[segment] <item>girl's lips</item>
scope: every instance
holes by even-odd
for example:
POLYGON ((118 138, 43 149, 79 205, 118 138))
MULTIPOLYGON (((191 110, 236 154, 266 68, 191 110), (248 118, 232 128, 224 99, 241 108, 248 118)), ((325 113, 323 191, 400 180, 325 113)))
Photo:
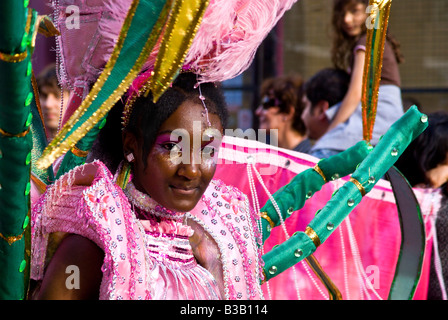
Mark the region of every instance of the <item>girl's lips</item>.
POLYGON ((197 187, 184 187, 170 186, 172 190, 176 193, 184 195, 191 195, 195 193, 197 191, 197 187))

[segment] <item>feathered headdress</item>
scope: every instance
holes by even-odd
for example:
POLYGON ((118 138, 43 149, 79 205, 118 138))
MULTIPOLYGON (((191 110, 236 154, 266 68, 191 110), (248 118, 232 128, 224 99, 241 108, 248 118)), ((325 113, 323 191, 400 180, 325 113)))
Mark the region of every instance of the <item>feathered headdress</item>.
POLYGON ((61 33, 58 43, 60 54, 60 78, 62 85, 71 89, 71 97, 63 119, 64 125, 58 134, 45 150, 37 165, 44 168, 50 166, 55 159, 68 151, 100 121, 129 88, 131 92, 138 92, 143 84, 147 85, 156 100, 164 92, 182 67, 198 74, 198 82, 221 81, 231 79, 246 70, 251 63, 258 47, 286 10, 290 9, 297 0, 150 0, 99 0, 93 5, 88 5, 84 0, 77 0, 74 5, 79 8, 79 29, 67 23, 67 14, 69 6, 58 5, 58 1, 54 0, 55 12, 58 27, 61 33), (139 79, 133 83, 139 74, 139 79))

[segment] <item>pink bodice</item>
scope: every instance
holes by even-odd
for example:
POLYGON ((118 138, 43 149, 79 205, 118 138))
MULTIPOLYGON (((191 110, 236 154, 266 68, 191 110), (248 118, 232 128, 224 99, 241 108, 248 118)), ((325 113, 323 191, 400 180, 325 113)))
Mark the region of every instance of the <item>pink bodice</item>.
POLYGON ((256 242, 257 232, 253 231, 256 216, 248 207, 247 198, 236 189, 228 188, 219 181, 213 181, 201 200, 191 213, 176 213, 162 208, 150 201, 150 206, 145 207, 132 190, 132 185, 124 191, 113 183, 113 177, 101 162, 96 162, 76 168, 62 177, 39 199, 32 211, 32 264, 31 277, 36 280, 43 279, 45 265, 51 257, 48 256, 49 235, 55 232, 80 234, 93 241, 104 251, 103 278, 100 290, 100 299, 262 299, 262 292, 260 286, 260 256, 256 242), (217 283, 212 274, 200 265, 195 258, 189 239, 194 231, 185 223, 185 219, 192 219, 213 237, 219 248, 224 282, 224 292, 222 297, 217 283))

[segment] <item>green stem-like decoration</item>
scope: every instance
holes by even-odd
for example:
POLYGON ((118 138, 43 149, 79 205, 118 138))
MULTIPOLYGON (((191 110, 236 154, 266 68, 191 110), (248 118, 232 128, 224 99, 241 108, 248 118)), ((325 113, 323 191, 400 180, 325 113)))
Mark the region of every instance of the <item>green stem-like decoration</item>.
POLYGON ((327 239, 362 199, 363 195, 369 192, 377 182, 393 165, 398 158, 411 142, 427 128, 427 117, 418 111, 415 106, 409 109, 387 132, 368 156, 360 164, 352 175, 352 179, 341 187, 313 219, 309 224, 305 232, 301 231, 294 234, 288 240, 272 249, 263 256, 265 264, 264 270, 267 280, 279 274, 312 254, 320 244, 324 243, 327 239))
POLYGON ((34 98, 31 82, 32 68, 31 69, 32 41, 37 14, 33 11, 27 8, 27 2, 15 0, 2 0, 0 4, 0 168, 0 299, 23 299, 26 295, 29 271, 29 253, 25 249, 29 231, 31 154, 32 144, 32 134, 30 129, 32 118, 30 106, 34 98))
MULTIPOLYGON (((286 185, 272 195, 273 199, 278 206, 282 219, 285 220, 295 211, 301 209, 304 205, 306 200, 312 197, 315 192, 319 191, 326 182, 337 178, 346 176, 354 171, 356 166, 360 164, 373 148, 363 140, 352 147, 338 154, 319 161, 316 167, 308 169, 300 173, 296 176, 286 185)), ((272 227, 280 225, 281 221, 278 213, 272 201, 268 200, 266 204, 259 211, 268 214, 262 220, 263 242, 269 237, 272 227)))

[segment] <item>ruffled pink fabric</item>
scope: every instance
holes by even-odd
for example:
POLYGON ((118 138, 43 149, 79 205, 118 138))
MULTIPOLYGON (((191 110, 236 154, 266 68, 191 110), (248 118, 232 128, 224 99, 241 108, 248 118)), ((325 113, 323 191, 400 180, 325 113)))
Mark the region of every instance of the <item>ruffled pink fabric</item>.
POLYGON ((190 237, 193 235, 194 231, 188 226, 178 222, 170 220, 164 220, 158 223, 148 220, 141 220, 140 223, 148 233, 153 234, 157 234, 176 235, 184 237, 190 237))
POLYGON ((102 268, 103 278, 100 289, 100 299, 181 299, 185 300, 200 299, 259 299, 263 297, 260 285, 260 253, 257 246, 258 236, 254 230, 256 215, 249 208, 247 199, 235 188, 230 188, 218 181, 212 181, 203 198, 192 212, 188 214, 189 219, 193 219, 208 232, 219 245, 219 259, 223 267, 225 291, 221 294, 217 283, 209 271, 198 265, 192 251, 189 238, 193 233, 191 228, 167 217, 144 220, 137 220, 123 191, 113 183, 113 177, 101 162, 96 161, 76 168, 63 176, 42 195, 33 208, 31 216, 32 246, 31 277, 36 280, 42 280, 45 274, 45 266, 48 256, 49 234, 53 232, 65 232, 81 235, 95 242, 104 252, 105 256, 102 268), (236 213, 226 199, 230 191, 242 200, 236 213))

